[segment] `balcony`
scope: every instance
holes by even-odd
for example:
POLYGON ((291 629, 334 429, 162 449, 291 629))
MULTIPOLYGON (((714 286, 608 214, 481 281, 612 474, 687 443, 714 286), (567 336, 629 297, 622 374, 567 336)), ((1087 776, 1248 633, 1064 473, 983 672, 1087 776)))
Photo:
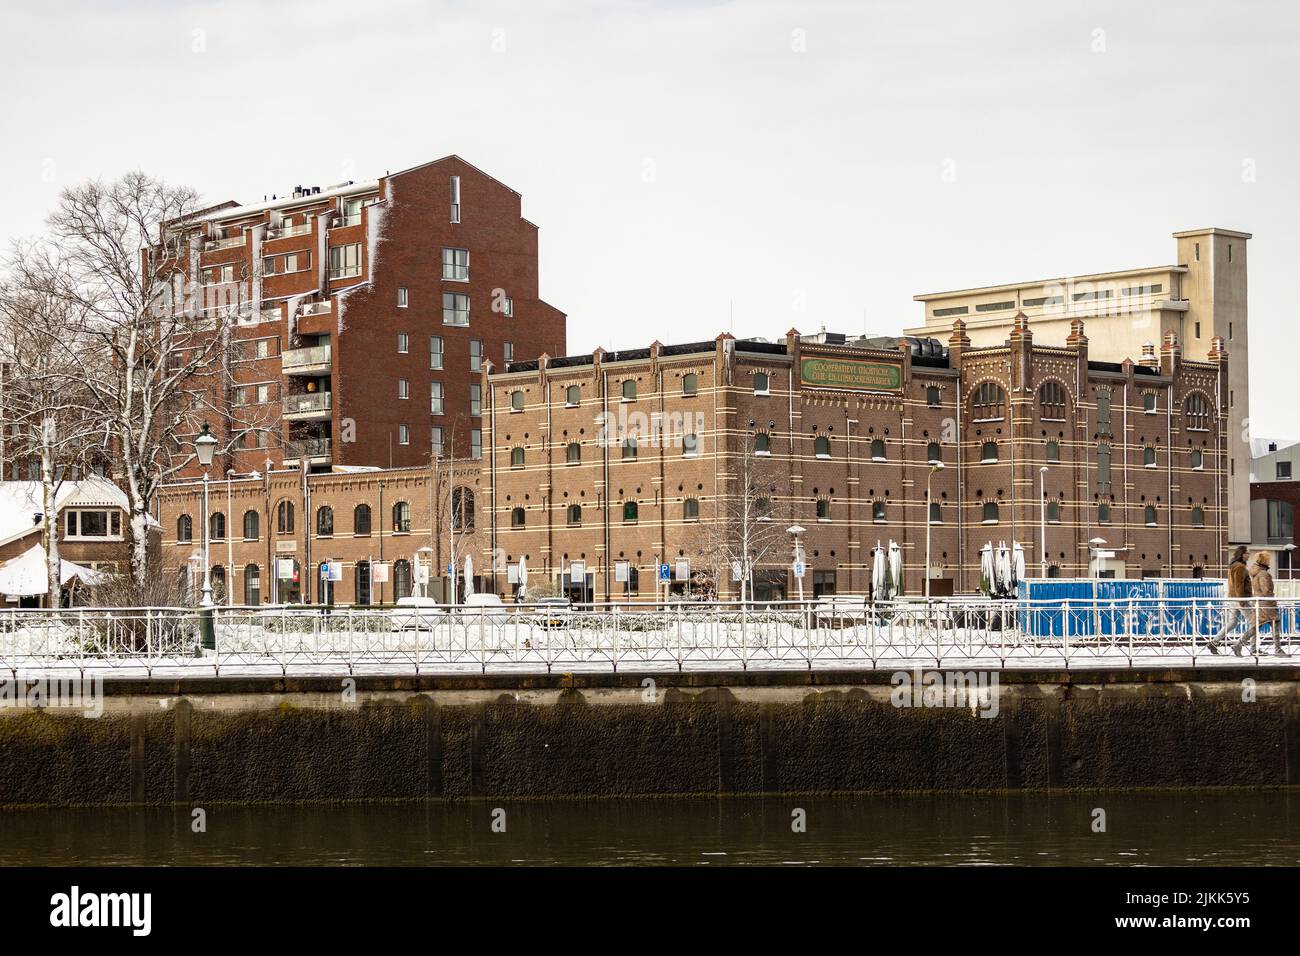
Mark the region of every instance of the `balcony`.
POLYGON ((331 440, 327 437, 310 439, 286 441, 284 450, 283 461, 284 465, 296 465, 301 463, 304 458, 311 464, 329 464, 331 457, 331 440))
POLYGON ((332 405, 332 392, 326 392, 305 393, 284 396, 282 418, 290 421, 330 419, 332 405))
POLYGON ((203 244, 203 252, 209 252, 242 246, 246 245, 246 234, 241 232, 239 236, 224 238, 206 239, 203 244))
POLYGON ((283 238, 287 238, 309 234, 312 228, 310 221, 296 225, 268 228, 266 235, 266 240, 271 240, 283 238))
POLYGON ((300 314, 305 317, 328 314, 332 311, 332 303, 329 299, 324 301, 310 302, 303 305, 300 314))
POLYGON ((317 375, 329 373, 331 366, 331 348, 328 344, 311 347, 288 350, 282 353, 282 371, 287 375, 317 375))

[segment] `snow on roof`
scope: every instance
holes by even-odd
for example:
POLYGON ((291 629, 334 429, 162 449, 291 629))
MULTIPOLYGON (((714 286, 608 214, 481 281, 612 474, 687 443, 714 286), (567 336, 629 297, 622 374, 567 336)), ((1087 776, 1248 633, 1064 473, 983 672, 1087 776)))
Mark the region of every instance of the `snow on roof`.
MULTIPOLYGON (((41 481, 0 481, 0 545, 33 532, 37 528, 33 516, 43 511, 43 487, 41 481)), ((79 481, 65 481, 57 489, 55 499, 57 509, 61 512, 65 507, 114 507, 129 512, 129 500, 123 491, 107 479, 92 477, 79 481)))
POLYGON ((218 208, 212 212, 195 217, 195 221, 222 221, 241 218, 269 210, 310 204, 320 200, 357 193, 378 190, 379 180, 368 180, 360 182, 351 182, 308 194, 295 196, 291 194, 259 203, 240 205, 235 204, 218 208))
MULTIPOLYGON (((0 593, 9 596, 32 596, 46 593, 48 586, 46 556, 41 544, 35 544, 25 552, 0 566, 0 593)), ((60 560, 60 584, 67 584, 74 576, 79 578, 86 584, 93 587, 104 582, 106 575, 66 560, 60 560)))

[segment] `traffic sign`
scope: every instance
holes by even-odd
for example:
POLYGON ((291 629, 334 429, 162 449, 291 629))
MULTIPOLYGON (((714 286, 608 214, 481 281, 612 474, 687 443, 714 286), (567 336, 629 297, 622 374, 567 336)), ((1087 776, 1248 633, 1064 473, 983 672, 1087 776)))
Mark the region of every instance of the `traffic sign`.
POLYGON ((667 563, 659 564, 658 571, 658 580, 661 582, 669 582, 671 579, 671 568, 667 563))

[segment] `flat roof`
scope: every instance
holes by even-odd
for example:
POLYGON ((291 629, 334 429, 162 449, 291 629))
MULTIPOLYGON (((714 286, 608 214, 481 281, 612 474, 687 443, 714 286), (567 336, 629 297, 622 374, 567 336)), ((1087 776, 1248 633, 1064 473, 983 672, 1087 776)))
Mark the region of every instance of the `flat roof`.
POLYGON ((1170 272, 1187 273, 1188 267, 1180 265, 1159 265, 1149 267, 1082 275, 1043 279, 948 291, 919 294, 913 297, 914 301, 926 301, 980 294, 987 294, 1018 289, 1031 286, 1042 286, 1065 283, 1094 281, 1103 279, 1132 277, 1157 272, 1170 272))

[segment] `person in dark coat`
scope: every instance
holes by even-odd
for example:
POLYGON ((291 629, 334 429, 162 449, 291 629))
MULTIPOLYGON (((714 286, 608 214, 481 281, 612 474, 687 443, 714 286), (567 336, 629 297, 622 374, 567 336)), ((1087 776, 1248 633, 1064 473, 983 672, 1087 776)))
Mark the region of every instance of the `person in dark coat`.
POLYGON ((1246 558, 1247 548, 1243 545, 1236 548, 1228 569, 1227 580, 1227 597, 1224 624, 1217 636, 1207 644, 1207 649, 1213 654, 1217 655, 1229 632, 1239 624, 1249 625, 1250 619, 1248 613, 1251 593, 1246 558))
POLYGON ((1273 635, 1273 653, 1282 656, 1290 656, 1282 650, 1279 617, 1274 592, 1274 583, 1270 569, 1271 559, 1268 552, 1262 551, 1257 553, 1249 569, 1254 621, 1251 627, 1234 645, 1234 653, 1240 656, 1246 643, 1250 641, 1252 655, 1257 653, 1258 631, 1263 625, 1270 625, 1273 635))

